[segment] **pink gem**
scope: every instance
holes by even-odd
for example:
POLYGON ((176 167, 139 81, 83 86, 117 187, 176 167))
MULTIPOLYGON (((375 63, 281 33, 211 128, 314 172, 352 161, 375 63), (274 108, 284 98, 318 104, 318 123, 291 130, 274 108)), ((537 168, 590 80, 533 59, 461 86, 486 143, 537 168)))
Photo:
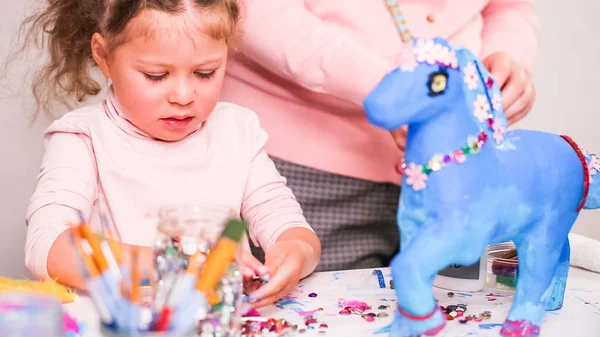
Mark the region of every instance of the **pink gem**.
POLYGON ((455 150, 454 153, 454 161, 458 163, 462 163, 466 160, 466 156, 464 154, 462 150, 455 150))
POLYGON ((494 122, 493 118, 488 118, 488 125, 491 129, 492 127, 494 122))
POLYGON ((403 164, 398 164, 396 168, 398 172, 402 175, 404 175, 406 170, 407 165, 405 164, 407 163, 401 163, 403 164))
POLYGON ((485 132, 481 132, 478 136, 478 140, 481 142, 485 142, 487 139, 487 134, 485 132))
POLYGON ((488 77, 486 83, 486 85, 488 89, 492 87, 494 83, 494 81, 492 77, 488 77))
POLYGON ((457 313, 457 317, 462 317, 464 314, 464 312, 460 311, 455 312, 457 313))

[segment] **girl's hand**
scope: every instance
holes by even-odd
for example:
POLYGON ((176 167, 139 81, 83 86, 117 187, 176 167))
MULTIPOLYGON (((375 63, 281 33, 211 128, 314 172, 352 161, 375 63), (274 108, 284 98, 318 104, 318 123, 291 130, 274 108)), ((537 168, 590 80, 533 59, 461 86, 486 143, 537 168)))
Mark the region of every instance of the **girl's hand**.
POLYGON ((523 66, 514 60, 508 53, 503 52, 499 52, 488 56, 483 62, 484 66, 490 71, 501 90, 503 101, 503 107, 509 124, 513 124, 522 119, 529 113, 532 108, 535 101, 536 93, 530 72, 523 66))
POLYGON ((250 251, 242 248, 242 251, 239 259, 240 269, 244 279, 252 279, 255 275, 261 277, 268 277, 268 268, 252 255, 250 251))
POLYGON ((391 131, 390 130, 391 135, 400 151, 404 152, 406 146, 407 126, 403 126, 398 129, 391 131))
POLYGON ((249 301, 252 306, 256 308, 272 304, 287 294, 292 292, 297 286, 302 276, 304 269, 312 267, 306 265, 312 262, 306 260, 306 256, 313 256, 307 250, 313 250, 306 242, 298 240, 287 240, 278 242, 271 246, 266 256, 266 265, 271 275, 270 281, 258 290, 250 295, 249 301))

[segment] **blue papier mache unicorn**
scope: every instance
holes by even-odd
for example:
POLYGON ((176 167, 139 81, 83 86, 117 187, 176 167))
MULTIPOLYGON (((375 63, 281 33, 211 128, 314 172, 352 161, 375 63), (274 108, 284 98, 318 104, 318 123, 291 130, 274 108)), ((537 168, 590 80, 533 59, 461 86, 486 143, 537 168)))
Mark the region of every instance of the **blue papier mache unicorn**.
POLYGON ((507 120, 502 109, 501 93, 493 78, 478 59, 467 49, 454 47, 443 39, 411 39, 399 58, 398 68, 386 75, 365 100, 364 105, 369 122, 390 131, 408 124, 408 132, 402 186, 397 219, 401 235, 401 250, 391 263, 398 308, 391 330, 392 337, 434 335, 443 329, 446 320, 432 294, 433 281, 438 272, 451 264, 470 265, 480 258, 489 244, 513 241, 518 251, 519 275, 511 310, 500 332, 506 337, 538 336, 545 310, 556 310, 562 307, 569 265, 570 249, 567 236, 581 209, 600 209, 600 168, 600 158, 581 149, 568 137, 538 131, 520 130, 507 131, 507 120))

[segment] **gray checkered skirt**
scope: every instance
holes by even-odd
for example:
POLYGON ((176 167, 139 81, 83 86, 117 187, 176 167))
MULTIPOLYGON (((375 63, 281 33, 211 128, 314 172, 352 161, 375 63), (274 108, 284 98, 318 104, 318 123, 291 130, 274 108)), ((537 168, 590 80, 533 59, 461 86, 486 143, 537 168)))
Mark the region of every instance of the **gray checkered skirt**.
MULTIPOLYGON (((288 162, 277 158, 272 158, 280 173, 287 178, 288 185, 292 190, 301 206, 308 222, 313 228, 322 242, 322 255, 317 271, 339 270, 383 267, 388 266, 392 258, 399 251, 399 233, 396 221, 396 215, 400 191, 399 186, 389 183, 379 183, 328 173, 288 162)), ((253 254, 264 262, 264 254, 260 248, 252 247, 253 254)))

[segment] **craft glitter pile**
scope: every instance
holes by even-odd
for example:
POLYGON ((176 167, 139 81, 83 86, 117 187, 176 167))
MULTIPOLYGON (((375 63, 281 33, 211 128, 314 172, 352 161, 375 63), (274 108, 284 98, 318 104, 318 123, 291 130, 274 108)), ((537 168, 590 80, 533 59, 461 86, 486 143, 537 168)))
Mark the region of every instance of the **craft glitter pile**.
POLYGON ((457 305, 440 306, 440 310, 444 313, 448 321, 457 320, 462 324, 466 324, 471 321, 478 322, 485 320, 489 320, 491 317, 491 311, 485 311, 477 315, 472 314, 470 315, 466 315, 467 308, 467 304, 455 304, 457 305))

